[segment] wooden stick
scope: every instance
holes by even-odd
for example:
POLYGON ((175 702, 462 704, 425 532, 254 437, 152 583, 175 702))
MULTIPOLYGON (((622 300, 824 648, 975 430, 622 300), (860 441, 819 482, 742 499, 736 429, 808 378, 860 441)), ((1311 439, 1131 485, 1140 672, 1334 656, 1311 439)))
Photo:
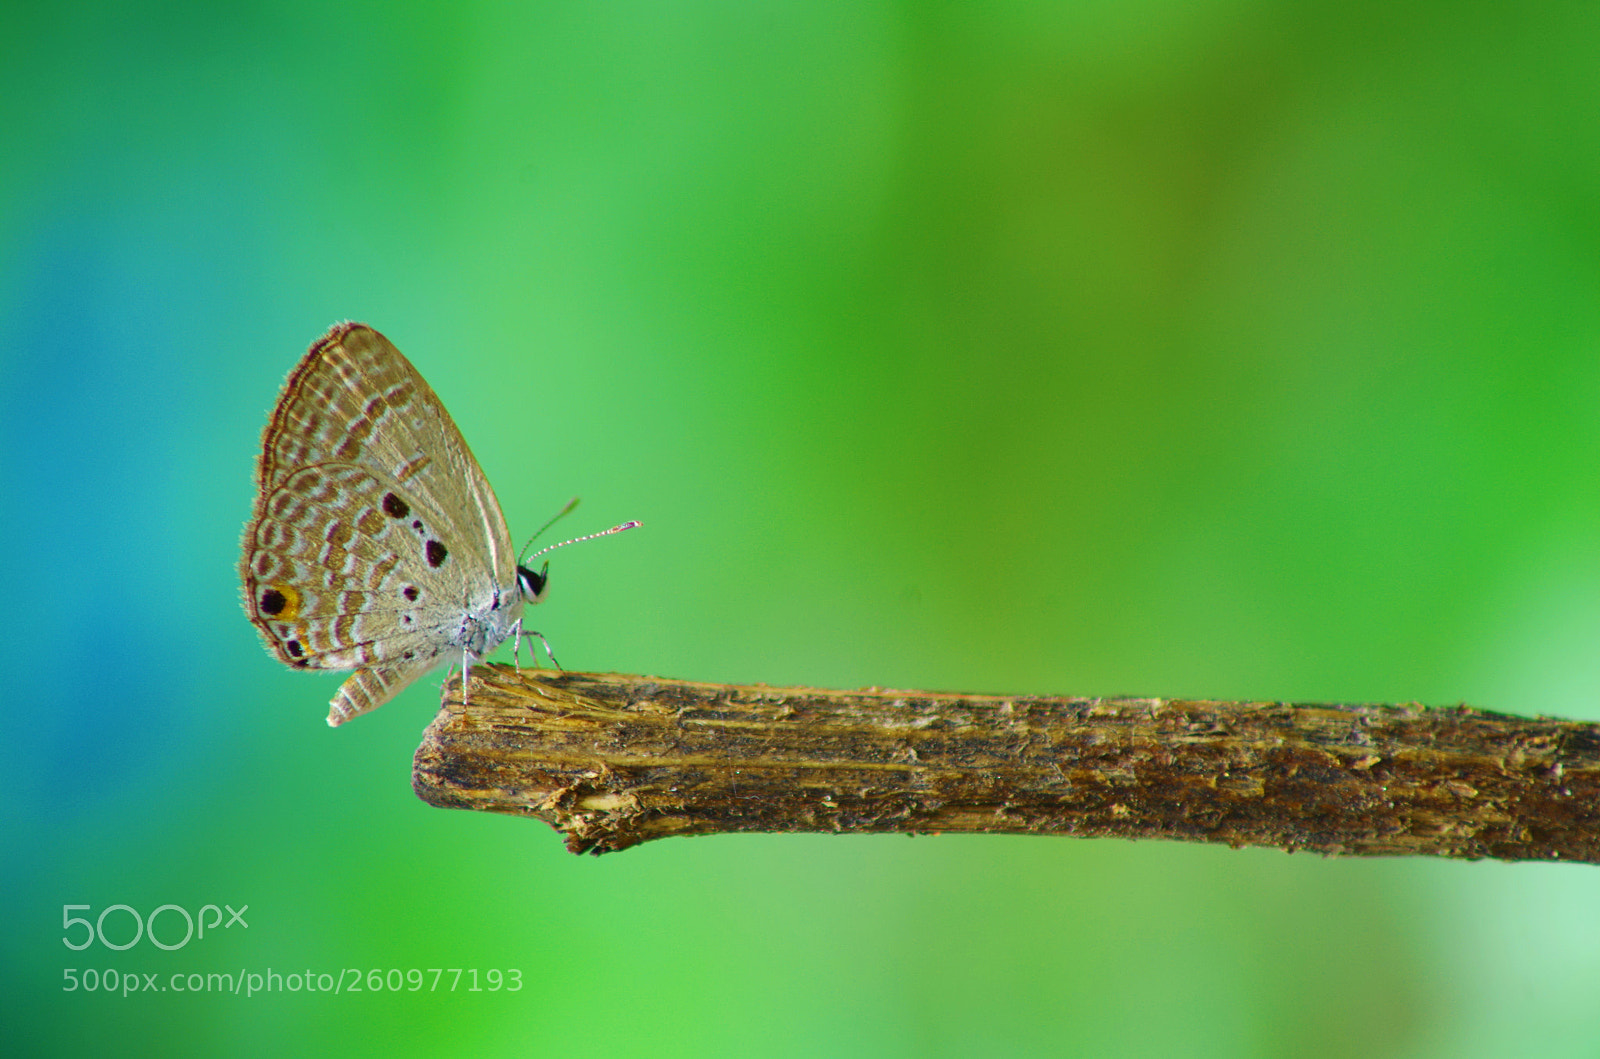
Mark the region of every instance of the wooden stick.
POLYGON ((1176 839, 1349 855, 1413 855, 1600 863, 1600 725, 1455 708, 978 695, 868 689, 855 691, 709 684, 631 675, 538 671, 474 665, 469 708, 461 708, 459 678, 446 683, 445 702, 414 757, 414 788, 429 804, 530 816, 553 825, 574 853, 616 851, 660 837, 730 832, 977 832, 1176 839))

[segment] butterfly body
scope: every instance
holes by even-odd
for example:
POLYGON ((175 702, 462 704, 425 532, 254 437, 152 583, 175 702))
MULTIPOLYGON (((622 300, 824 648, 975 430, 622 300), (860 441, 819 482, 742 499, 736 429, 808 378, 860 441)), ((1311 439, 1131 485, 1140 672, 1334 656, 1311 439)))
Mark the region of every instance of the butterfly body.
POLYGON ((304 669, 355 670, 333 698, 327 722, 334 726, 381 705, 434 666, 455 660, 468 667, 520 632, 524 608, 544 598, 546 576, 518 565, 502 512, 487 479, 437 396, 405 357, 379 333, 359 323, 338 324, 314 344, 290 375, 263 436, 254 515, 245 532, 240 568, 245 610, 269 650, 288 666, 304 669))

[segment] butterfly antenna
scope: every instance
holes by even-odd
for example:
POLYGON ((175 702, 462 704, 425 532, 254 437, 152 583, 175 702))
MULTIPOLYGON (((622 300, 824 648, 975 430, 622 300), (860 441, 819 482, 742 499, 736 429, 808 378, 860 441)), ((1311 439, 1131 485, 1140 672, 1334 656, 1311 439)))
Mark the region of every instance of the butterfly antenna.
POLYGON ((539 556, 553 550, 567 545, 614 534, 641 526, 642 522, 638 520, 632 520, 605 530, 571 539, 550 545, 527 557, 526 561, 530 561, 539 556))
POLYGON ((522 564, 525 560, 522 556, 537 538, 548 529, 557 521, 575 509, 579 502, 579 498, 575 497, 553 516, 530 537, 519 554, 518 565, 522 564))

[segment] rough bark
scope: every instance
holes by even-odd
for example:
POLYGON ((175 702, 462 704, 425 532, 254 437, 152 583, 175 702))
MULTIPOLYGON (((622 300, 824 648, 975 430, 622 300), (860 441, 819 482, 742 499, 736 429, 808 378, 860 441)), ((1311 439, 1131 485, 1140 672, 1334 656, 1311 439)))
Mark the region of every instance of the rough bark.
POLYGON ((1346 855, 1413 855, 1600 863, 1600 725, 1453 708, 1019 696, 720 685, 630 675, 529 671, 480 664, 472 669, 469 707, 461 707, 459 680, 446 684, 444 704, 415 755, 414 788, 429 804, 530 816, 553 825, 573 852, 607 853, 666 836, 735 832, 981 832, 1188 840, 1346 855))

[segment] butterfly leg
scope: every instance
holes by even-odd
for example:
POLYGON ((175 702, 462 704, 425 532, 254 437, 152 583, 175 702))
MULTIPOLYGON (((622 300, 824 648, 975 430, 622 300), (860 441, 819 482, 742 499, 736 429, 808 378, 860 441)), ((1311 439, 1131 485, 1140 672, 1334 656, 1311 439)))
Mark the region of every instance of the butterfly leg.
POLYGON ((555 657, 546 638, 540 633, 536 631, 530 631, 529 635, 538 638, 543 645, 547 655, 550 661, 555 668, 559 670, 563 669, 555 657))
MULTIPOLYGON (((559 670, 563 668, 556 659, 546 638, 539 632, 529 630, 527 635, 538 639, 543 645, 547 655, 554 667, 559 670)), ((513 660, 518 672, 520 673, 520 664, 518 660, 521 639, 524 634, 520 618, 516 624, 513 651, 513 660)), ((537 656, 535 651, 533 657, 533 664, 537 669, 537 656)))

